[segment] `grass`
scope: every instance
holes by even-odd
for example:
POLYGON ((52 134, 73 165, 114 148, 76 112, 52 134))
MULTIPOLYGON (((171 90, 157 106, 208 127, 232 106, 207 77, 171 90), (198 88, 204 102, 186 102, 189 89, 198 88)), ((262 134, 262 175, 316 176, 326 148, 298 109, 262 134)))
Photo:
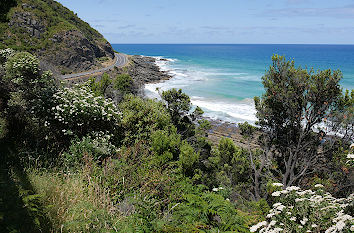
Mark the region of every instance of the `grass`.
POLYGON ((51 172, 46 171, 34 170, 29 171, 28 176, 35 190, 43 197, 42 201, 47 207, 47 214, 53 225, 53 229, 57 232, 97 232, 118 231, 113 227, 120 219, 119 215, 112 203, 107 192, 92 180, 87 169, 83 169, 81 172, 73 173, 67 173, 51 171, 51 172))

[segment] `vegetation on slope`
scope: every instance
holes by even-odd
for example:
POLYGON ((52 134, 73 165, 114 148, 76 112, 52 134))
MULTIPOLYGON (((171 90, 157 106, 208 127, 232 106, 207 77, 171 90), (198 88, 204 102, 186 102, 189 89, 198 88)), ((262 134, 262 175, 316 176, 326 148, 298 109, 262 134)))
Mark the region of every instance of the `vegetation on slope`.
POLYGON ((0 132, 2 175, 2 183, 13 185, 1 197, 0 207, 1 225, 5 231, 24 232, 19 217, 11 217, 14 211, 18 211, 26 219, 24 223, 31 232, 245 232, 262 230, 262 232, 299 232, 303 229, 309 229, 313 232, 322 232, 329 228, 348 233, 353 222, 353 206, 351 193, 353 188, 351 181, 353 168, 352 155, 348 156, 352 132, 354 93, 342 95, 338 85, 341 73, 325 71, 314 74, 300 68, 296 69, 282 57, 273 57, 273 64, 263 78, 266 92, 256 103, 261 131, 246 123, 239 126, 246 142, 255 137, 259 140, 260 148, 238 148, 229 138, 222 139, 218 145, 213 145, 207 140, 208 122, 202 118, 201 108, 192 109, 189 97, 180 90, 173 89, 161 93, 161 101, 144 99, 130 93, 131 79, 127 76, 119 76, 111 83, 106 77, 69 88, 53 82, 50 73, 41 71, 38 59, 30 53, 8 49, 0 51, 0 132), (337 136, 325 137, 325 132, 303 126, 301 117, 316 116, 316 123, 322 123, 342 132, 337 136), (300 149, 290 174, 300 178, 292 181, 284 177, 288 155, 285 149, 286 139, 290 148, 300 149), (302 163, 312 161, 313 157, 319 158, 316 164, 311 164, 310 173, 302 172, 302 163), (103 97, 111 87, 117 95, 125 97, 111 99, 103 97), (329 94, 322 96, 317 93, 327 87, 332 87, 329 94), (285 125, 289 132, 289 136, 275 134, 283 131, 285 125), (14 207, 5 204, 12 193, 14 207), (316 188, 316 192, 299 190, 303 188, 316 188), (319 205, 313 205, 320 199, 327 200, 319 205), (297 82, 303 77, 307 77, 306 82, 297 82), (298 108, 300 116, 292 115, 298 108), (300 140, 306 134, 306 143, 300 140), (296 142, 301 143, 301 147, 295 147, 296 142), (324 224, 316 224, 319 218, 324 224), (330 196, 326 191, 330 191, 334 197, 330 196), (314 108, 307 111, 301 108, 314 108), (317 216, 311 209, 316 209, 317 216))
POLYGON ((57 2, 52 0, 5 0, 0 17, 0 48, 5 48, 9 47, 18 50, 36 53, 45 64, 51 69, 58 68, 62 71, 67 71, 85 69, 89 68, 97 63, 96 58, 113 57, 114 53, 110 45, 99 32, 94 29, 87 23, 78 18, 77 15, 57 2))

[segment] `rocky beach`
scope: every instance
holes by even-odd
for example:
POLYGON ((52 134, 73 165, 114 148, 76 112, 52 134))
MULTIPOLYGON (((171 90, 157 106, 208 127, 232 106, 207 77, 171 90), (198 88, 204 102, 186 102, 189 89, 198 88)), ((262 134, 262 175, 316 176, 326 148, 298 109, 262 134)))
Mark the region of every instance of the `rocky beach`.
MULTIPOLYGON (((158 60, 166 61, 162 58, 147 57, 147 56, 132 55, 134 56, 130 56, 131 61, 127 69, 128 74, 132 77, 135 82, 139 84, 140 91, 138 92, 143 93, 143 89, 145 84, 160 82, 173 78, 167 71, 162 71, 156 63, 157 59, 158 60)), ((247 147, 247 145, 240 133, 239 127, 236 123, 228 122, 223 121, 209 118, 205 118, 210 122, 211 128, 208 133, 208 138, 215 144, 217 144, 221 138, 226 137, 232 139, 237 146, 247 147)), ((253 148, 258 148, 257 141, 252 141, 250 145, 253 148)))

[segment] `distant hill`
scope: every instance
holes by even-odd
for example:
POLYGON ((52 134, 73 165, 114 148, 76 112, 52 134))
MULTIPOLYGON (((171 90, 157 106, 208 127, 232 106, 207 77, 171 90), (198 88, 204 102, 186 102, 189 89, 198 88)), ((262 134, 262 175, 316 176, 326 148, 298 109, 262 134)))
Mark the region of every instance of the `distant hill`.
POLYGON ((86 70, 100 66, 97 58, 107 57, 114 58, 114 53, 112 47, 104 37, 87 23, 78 18, 76 14, 71 11, 57 2, 52 0, 1 0, 0 7, 0 49, 8 47, 18 50, 23 50, 31 52, 37 55, 40 59, 42 68, 49 69, 58 74, 86 70))

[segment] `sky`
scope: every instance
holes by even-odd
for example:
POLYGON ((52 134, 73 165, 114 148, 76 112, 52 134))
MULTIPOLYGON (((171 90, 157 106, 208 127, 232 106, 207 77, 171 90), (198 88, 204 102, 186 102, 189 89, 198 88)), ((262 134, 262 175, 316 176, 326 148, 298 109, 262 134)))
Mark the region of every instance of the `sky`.
POLYGON ((111 43, 194 43, 237 44, 354 44, 354 0, 57 0, 62 4, 79 15, 78 16, 100 32, 111 43))

